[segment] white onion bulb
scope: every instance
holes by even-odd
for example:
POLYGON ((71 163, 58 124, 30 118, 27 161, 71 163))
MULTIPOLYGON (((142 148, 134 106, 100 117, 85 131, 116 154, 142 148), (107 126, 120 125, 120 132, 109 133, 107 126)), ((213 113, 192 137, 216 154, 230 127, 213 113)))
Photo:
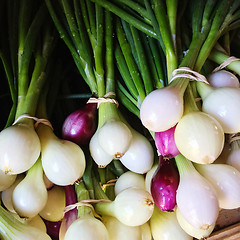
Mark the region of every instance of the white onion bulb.
POLYGON ((128 149, 124 155, 120 158, 120 160, 124 166, 133 172, 143 174, 149 171, 151 168, 153 164, 154 158, 154 154, 153 149, 150 143, 146 137, 134 130, 132 130, 132 140, 130 145, 128 149))
POLYGON ((37 160, 40 154, 40 142, 38 137, 33 127, 26 124, 18 123, 20 124, 13 125, 5 129, 0 132, 0 168, 4 173, 13 174, 17 174, 22 173, 28 170, 37 160))
POLYGON ((142 189, 136 188, 127 188, 118 194, 113 202, 103 203, 97 203, 95 207, 97 212, 103 215, 107 215, 115 217, 121 222, 126 225, 131 226, 137 226, 141 225, 145 223, 149 220, 152 215, 154 207, 154 203, 152 197, 150 193, 142 189))
POLYGON ((51 128, 45 125, 41 124, 37 127, 37 131, 41 142, 42 153, 41 151, 42 159, 42 165, 45 173, 48 179, 52 182, 57 185, 64 186, 73 184, 81 178, 85 170, 85 157, 83 152, 81 148, 76 144, 67 140, 60 139, 56 137, 51 128))
POLYGON ((140 110, 140 118, 144 126, 148 129, 155 132, 159 132, 164 131, 174 126, 179 121, 182 116, 183 112, 183 95, 179 89, 171 86, 161 88, 153 91, 149 94, 146 97, 143 101, 140 110))
POLYGON ((47 202, 45 205, 45 206, 39 214, 40 216, 46 220, 54 222, 60 221, 64 216, 64 209, 66 204, 65 197, 65 193, 64 188, 59 186, 55 185, 52 189, 48 190, 48 197, 47 202))
POLYGON ((99 220, 93 217, 84 216, 74 221, 70 226, 66 232, 64 239, 65 240, 91 240, 95 239, 102 240, 108 240, 109 238, 108 232, 106 228, 103 223, 99 220))
POLYGON ((130 187, 137 187, 143 189, 145 189, 145 185, 144 176, 141 174, 136 173, 129 171, 128 171, 124 173, 117 179, 115 186, 115 195, 117 195, 122 191, 130 187))
POLYGON ((158 164, 154 164, 154 165, 149 172, 148 171, 145 177, 145 188, 150 194, 151 192, 151 181, 154 174, 158 167, 158 164))
POLYGON ((90 141, 89 148, 91 155, 93 159, 99 167, 104 167, 110 163, 112 161, 113 157, 109 154, 103 150, 103 149, 100 145, 98 139, 98 130, 97 130, 92 137, 90 141))
POLYGON ((140 227, 141 235, 141 240, 152 240, 152 236, 150 227, 149 222, 146 222, 146 223, 140 226, 138 227, 140 227))
POLYGON ((24 223, 16 218, 9 212, 1 207, 0 212, 0 221, 1 235, 2 239, 17 240, 51 240, 50 236, 44 231, 41 230, 35 227, 30 226, 26 223, 24 223))
POLYGON ((98 131, 98 140, 99 144, 106 153, 110 154, 113 158, 117 159, 121 157, 122 157, 129 147, 131 142, 132 134, 130 130, 127 126, 127 125, 120 121, 111 119, 104 123, 104 124, 98 131))
POLYGON ((117 219, 115 217, 107 216, 103 216, 103 222, 107 229, 109 234, 109 240, 141 240, 141 231, 140 226, 134 226, 136 227, 130 226, 128 226, 122 223, 117 219))
POLYGON ((219 202, 219 207, 225 209, 232 209, 239 208, 240 206, 240 173, 238 170, 231 166, 224 164, 220 164, 200 165, 196 164, 195 166, 198 171, 203 176, 212 184, 216 191, 219 202))
POLYGON ((239 88, 240 85, 239 82, 238 78, 232 73, 228 71, 224 70, 220 70, 220 71, 215 72, 209 75, 208 77, 208 81, 212 87, 218 88, 219 87, 234 87, 239 88))
POLYGON ((231 145, 232 147, 229 154, 227 159, 226 162, 227 164, 232 166, 238 170, 239 172, 240 170, 240 148, 238 142, 239 141, 234 141, 231 145))
POLYGON ((155 206, 154 212, 150 220, 150 224, 151 230, 153 237, 154 240, 171 240, 175 239, 180 240, 192 240, 193 238, 184 231, 180 226, 177 220, 175 212, 169 212, 161 211, 156 207, 155 206))
POLYGON ((10 187, 14 182, 16 179, 17 175, 10 175, 6 174, 2 171, 0 169, 0 191, 3 191, 10 187))
MULTIPOLYGON (((179 210, 185 219, 192 225, 197 228, 206 230, 212 227, 215 223, 219 213, 219 205, 217 196, 215 190, 211 184, 203 177, 197 172, 195 168, 191 167, 192 168, 188 170, 182 175, 180 171, 180 180, 176 196, 176 200, 179 210)), ((178 158, 177 165, 178 165, 179 160, 178 158)))
POLYGON ((1 196, 2 202, 7 210, 13 213, 17 213, 16 212, 14 209, 12 201, 12 194, 16 186, 23 180, 25 175, 23 174, 18 174, 16 179, 14 183, 7 189, 3 191, 2 190, 1 196))
POLYGON ((178 148, 182 155, 183 155, 188 159, 194 162, 204 164, 211 163, 215 161, 222 151, 224 144, 224 133, 222 128, 220 124, 213 117, 208 114, 199 111, 195 111, 184 115, 177 125, 175 131, 175 135, 174 135, 177 148, 178 148))
POLYGON ((15 210, 21 217, 30 218, 31 218, 37 215, 44 207, 47 201, 47 192, 43 179, 43 172, 41 164, 41 160, 39 159, 35 164, 28 172, 25 178, 17 185, 13 191, 12 198, 13 206, 15 210))
POLYGON ((176 216, 179 224, 184 231, 191 236, 193 236, 195 238, 200 239, 208 237, 212 232, 214 229, 215 225, 211 225, 211 227, 210 228, 206 230, 197 228, 188 223, 184 218, 178 208, 176 208, 175 213, 176 211, 176 216))
POLYGON ((202 110, 207 113, 214 117, 221 125, 222 126, 225 133, 235 133, 240 131, 240 107, 239 109, 240 103, 240 89, 238 88, 227 87, 223 87, 221 88, 217 88, 212 91, 204 98, 203 99, 202 110))

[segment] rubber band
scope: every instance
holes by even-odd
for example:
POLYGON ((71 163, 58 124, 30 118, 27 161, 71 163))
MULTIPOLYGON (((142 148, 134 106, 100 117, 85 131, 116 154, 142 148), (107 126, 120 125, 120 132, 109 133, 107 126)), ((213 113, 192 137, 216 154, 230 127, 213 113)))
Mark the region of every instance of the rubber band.
POLYGON ((218 71, 223 69, 231 63, 235 61, 239 61, 240 59, 233 56, 232 56, 227 59, 221 64, 212 71, 212 73, 214 73, 218 71))
POLYGON ((117 108, 119 105, 118 101, 112 98, 109 98, 109 96, 115 96, 117 95, 113 92, 108 92, 108 93, 103 96, 103 97, 95 98, 93 97, 91 98, 87 101, 87 105, 89 103, 97 103, 97 108, 99 108, 99 105, 102 103, 107 103, 107 102, 116 104, 117 108))
POLYGON ((172 76, 173 76, 171 80, 172 81, 177 78, 183 77, 181 78, 187 78, 191 80, 203 82, 207 84, 209 84, 206 78, 201 74, 187 67, 179 67, 181 68, 176 69, 172 72, 172 76), (179 73, 177 72, 181 71, 188 72, 186 73, 179 73))
POLYGON ((76 208, 76 207, 85 206, 90 207, 93 212, 94 216, 101 219, 101 216, 97 214, 94 208, 91 204, 95 203, 108 202, 112 202, 111 200, 103 199, 98 200, 92 199, 88 199, 90 200, 83 200, 74 204, 69 205, 64 208, 64 214, 76 208))
POLYGON ((34 127, 37 128, 37 126, 41 123, 48 126, 53 129, 52 125, 49 120, 45 119, 40 119, 36 117, 31 116, 28 114, 23 114, 21 115, 16 119, 12 125, 14 125, 20 120, 24 118, 33 119, 35 122, 34 127))

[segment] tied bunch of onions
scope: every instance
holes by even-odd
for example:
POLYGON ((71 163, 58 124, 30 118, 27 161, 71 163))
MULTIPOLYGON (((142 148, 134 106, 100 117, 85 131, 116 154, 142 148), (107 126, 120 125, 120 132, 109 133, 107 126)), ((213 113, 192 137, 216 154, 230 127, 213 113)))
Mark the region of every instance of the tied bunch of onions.
POLYGON ((240 2, 232 0, 181 1, 173 0, 132 0, 128 1, 86 0, 59 1, 47 0, 34 3, 30 0, 10 1, 5 0, 0 3, 0 19, 8 19, 8 26, 1 26, 2 34, 0 38, 0 57, 9 87, 12 106, 6 125, 0 133, 0 188, 1 192, 0 221, 0 239, 41 239, 72 240, 76 239, 129 240, 188 239, 208 237, 214 229, 220 209, 235 209, 240 207, 240 172, 238 160, 240 121, 239 103, 240 99, 239 81, 235 74, 240 74, 237 59, 231 58, 239 25, 240 2), (231 71, 213 69, 218 65, 222 64, 231 71), (72 99, 77 96, 85 99, 72 99))

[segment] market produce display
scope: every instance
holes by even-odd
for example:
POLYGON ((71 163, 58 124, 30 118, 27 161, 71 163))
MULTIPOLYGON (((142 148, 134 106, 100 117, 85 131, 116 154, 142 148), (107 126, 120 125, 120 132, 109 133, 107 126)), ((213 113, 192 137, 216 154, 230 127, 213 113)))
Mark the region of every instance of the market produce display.
POLYGON ((1 87, 0 92, 1 110, 0 135, 0 190, 1 195, 0 218, 0 239, 7 240, 73 240, 77 239, 92 240, 184 240, 208 238, 214 230, 221 209, 240 209, 240 107, 240 57, 240 0, 183 0, 44 0, 1 0, 0 5, 0 61, 1 87))

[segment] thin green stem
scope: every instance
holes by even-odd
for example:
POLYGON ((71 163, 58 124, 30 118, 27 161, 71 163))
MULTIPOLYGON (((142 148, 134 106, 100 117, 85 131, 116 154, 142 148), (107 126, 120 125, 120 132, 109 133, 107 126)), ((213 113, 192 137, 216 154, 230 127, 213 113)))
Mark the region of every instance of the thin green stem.
POLYGON ((127 13, 127 12, 122 9, 114 4, 106 0, 91 0, 91 1, 96 3, 103 7, 112 12, 118 16, 122 19, 129 23, 141 31, 152 37, 156 38, 156 34, 155 32, 150 25, 146 24, 144 21, 140 20, 132 15, 127 13))
POLYGON ((95 74, 97 82, 98 95, 99 97, 103 97, 105 94, 105 84, 104 77, 103 58, 103 50, 104 30, 104 11, 102 7, 98 5, 96 5, 96 16, 97 40, 96 38, 97 44, 94 50, 95 68, 95 74))
POLYGON ((112 15, 109 11, 105 10, 105 35, 106 53, 106 65, 105 63, 106 69, 106 93, 111 92, 115 92, 115 88, 114 71, 114 57, 113 50, 114 52, 113 41, 113 25, 112 23, 113 19, 112 15))

